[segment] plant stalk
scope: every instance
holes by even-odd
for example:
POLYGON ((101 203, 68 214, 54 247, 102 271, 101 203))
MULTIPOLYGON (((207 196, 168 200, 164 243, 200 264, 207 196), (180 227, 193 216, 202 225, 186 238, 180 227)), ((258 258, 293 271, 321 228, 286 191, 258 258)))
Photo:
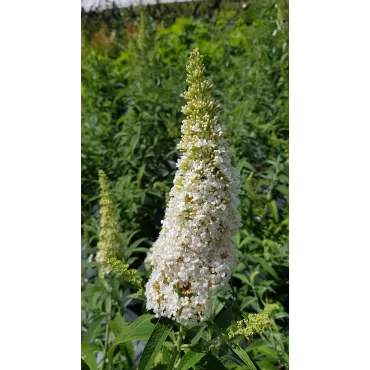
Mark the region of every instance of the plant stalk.
POLYGON ((107 318, 107 322, 105 335, 105 339, 103 356, 103 360, 101 369, 104 370, 106 362, 108 350, 109 334, 109 323, 111 315, 111 291, 109 291, 106 302, 107 318))
POLYGON ((172 370, 175 369, 175 365, 177 365, 181 351, 181 346, 184 334, 185 328, 182 324, 180 327, 180 329, 178 335, 177 340, 174 344, 174 345, 170 362, 168 369, 168 370, 172 370))

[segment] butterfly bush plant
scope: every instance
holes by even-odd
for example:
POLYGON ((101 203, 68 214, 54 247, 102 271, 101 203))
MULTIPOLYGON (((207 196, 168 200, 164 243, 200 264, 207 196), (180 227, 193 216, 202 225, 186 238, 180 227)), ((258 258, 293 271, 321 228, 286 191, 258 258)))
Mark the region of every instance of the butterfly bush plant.
MULTIPOLYGON (((82 46, 82 237, 81 299, 82 370, 171 369, 238 369, 287 370, 289 362, 288 270, 289 190, 288 122, 289 30, 288 2, 284 0, 260 0, 246 5, 221 3, 224 8, 211 19, 188 17, 174 4, 168 6, 177 12, 173 19, 165 21, 148 8, 138 14, 137 9, 120 9, 121 17, 113 19, 108 9, 103 15, 107 26, 106 51, 96 47, 96 37, 91 38, 84 32, 82 46), (204 60, 195 49, 188 62, 188 79, 184 78, 186 59, 196 45, 204 55, 204 60), (217 99, 224 103, 219 108, 217 99)), ((86 21, 84 31, 96 21, 100 35, 104 27, 94 13, 86 21)))
POLYGON ((235 295, 230 281, 232 272, 237 262, 237 252, 233 238, 240 228, 238 175, 232 165, 232 153, 227 142, 225 129, 220 120, 220 105, 211 95, 212 82, 206 75, 205 67, 199 50, 195 49, 190 55, 186 68, 188 88, 183 96, 188 102, 181 110, 186 116, 181 129, 182 136, 178 148, 181 154, 159 236, 148 253, 146 263, 151 273, 145 287, 138 271, 132 265, 136 259, 130 256, 136 249, 125 247, 124 236, 121 232, 119 218, 109 186, 109 180, 103 171, 99 171, 100 195, 100 234, 96 259, 102 283, 107 292, 105 303, 107 313, 103 355, 97 365, 93 363, 94 346, 89 344, 83 348, 86 355, 82 364, 88 368, 113 369, 119 368, 144 370, 155 369, 246 369, 256 370, 260 368, 243 347, 257 335, 262 337, 265 329, 274 325, 271 314, 278 306, 268 304, 263 312, 255 314, 244 314, 235 303, 235 295), (124 320, 124 308, 120 307, 124 297, 113 297, 111 286, 123 281, 137 292, 126 296, 126 301, 134 300, 145 305, 147 312, 129 323, 124 320), (145 346, 136 358, 130 343, 140 340, 146 341, 145 346), (111 316, 112 309, 117 311, 113 321, 111 316))

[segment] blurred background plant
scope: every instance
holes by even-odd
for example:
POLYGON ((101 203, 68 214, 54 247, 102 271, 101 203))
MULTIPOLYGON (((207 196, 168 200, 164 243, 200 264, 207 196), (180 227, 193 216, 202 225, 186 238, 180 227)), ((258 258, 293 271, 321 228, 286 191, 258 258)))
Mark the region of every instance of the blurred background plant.
MULTIPOLYGON (((138 270, 145 284, 149 274, 144 263, 148 249, 158 236, 178 157, 176 145, 179 140, 181 122, 184 118, 180 108, 186 103, 180 96, 185 90, 185 64, 191 50, 197 46, 205 57, 208 73, 214 83, 213 93, 221 104, 221 118, 227 129, 227 135, 234 152, 234 162, 240 173, 241 201, 240 209, 243 226, 235 240, 238 250, 238 263, 231 282, 234 296, 215 298, 214 322, 218 327, 200 331, 190 330, 187 335, 189 342, 201 345, 208 343, 214 349, 195 364, 193 368, 219 368, 242 369, 249 368, 235 351, 218 342, 237 321, 253 319, 253 314, 262 313, 272 304, 276 305, 259 331, 246 338, 241 327, 233 338, 255 361, 254 365, 262 369, 288 369, 288 241, 289 218, 288 95, 288 0, 261 0, 257 1, 208 1, 123 8, 114 7, 103 11, 82 12, 82 90, 82 338, 83 368, 92 369, 104 368, 103 356, 108 356, 110 369, 133 369, 137 367, 148 333, 155 326, 149 322, 145 334, 129 337, 115 346, 110 358, 106 351, 136 318, 149 321, 143 297, 125 281, 113 278, 108 281, 99 278, 96 257, 100 231, 98 170, 105 170, 119 217, 122 248, 129 251, 129 266, 138 270), (220 363, 215 364, 215 355, 220 363)), ((168 363, 171 344, 165 342, 152 367, 168 363)))

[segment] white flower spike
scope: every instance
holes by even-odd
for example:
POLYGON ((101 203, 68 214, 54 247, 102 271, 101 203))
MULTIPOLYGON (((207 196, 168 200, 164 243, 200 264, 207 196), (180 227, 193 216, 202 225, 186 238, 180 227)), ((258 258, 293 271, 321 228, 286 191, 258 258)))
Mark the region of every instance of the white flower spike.
POLYGON ((154 244, 151 257, 152 273, 146 286, 147 310, 153 310, 157 317, 169 317, 184 325, 192 325, 209 317, 211 308, 211 299, 213 295, 227 288, 231 273, 236 263, 236 249, 231 237, 236 234, 240 224, 237 175, 231 163, 229 150, 223 127, 219 121, 219 102, 212 100, 210 92, 213 83, 205 75, 205 69, 200 52, 196 49, 191 53, 187 66, 187 82, 190 86, 184 94, 187 104, 182 110, 187 117, 182 124, 182 137, 178 147, 182 155, 178 162, 178 167, 160 235, 154 244))

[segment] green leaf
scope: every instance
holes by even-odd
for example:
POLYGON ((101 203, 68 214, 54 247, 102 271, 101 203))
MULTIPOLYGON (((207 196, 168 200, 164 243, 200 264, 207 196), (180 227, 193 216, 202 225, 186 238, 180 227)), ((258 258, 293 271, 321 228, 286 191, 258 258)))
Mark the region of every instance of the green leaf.
POLYGON ((285 312, 278 312, 280 313, 276 313, 274 316, 275 319, 282 319, 290 316, 289 315, 289 314, 285 312))
POLYGON ((234 320, 235 320, 237 315, 233 312, 232 308, 228 307, 223 311, 222 311, 215 321, 216 325, 221 329, 225 329, 229 327, 234 320))
POLYGON ((276 190, 277 190, 283 195, 287 197, 289 194, 289 189, 287 187, 280 185, 279 184, 276 188, 276 190))
POLYGON ((100 350, 102 349, 98 346, 93 344, 87 343, 82 343, 81 346, 81 356, 85 356, 88 352, 89 353, 100 350))
POLYGON ((256 259, 261 265, 264 271, 265 271, 275 278, 276 280, 280 280, 276 272, 272 267, 271 265, 266 262, 263 258, 259 257, 256 258, 256 259))
POLYGON ((144 237, 142 238, 141 238, 137 240, 133 243, 132 243, 128 249, 128 255, 131 255, 137 248, 140 244, 147 240, 148 239, 144 237))
POLYGON ((270 203, 270 210, 272 215, 275 222, 278 223, 279 221, 279 217, 277 204, 275 200, 272 200, 270 203))
MULTIPOLYGON (((120 123, 125 122, 123 121, 127 120, 127 116, 125 115, 121 116, 116 122, 116 127, 118 127, 120 123)), ((115 135, 117 136, 124 136, 125 134, 126 133, 119 132, 119 133, 115 135)))
POLYGON ((263 369, 276 369, 276 366, 273 365, 275 364, 271 362, 269 358, 265 357, 261 360, 258 360, 258 365, 263 369))
MULTIPOLYGON (((168 364, 170 361, 171 355, 170 350, 166 344, 165 346, 166 342, 165 341, 162 351, 162 359, 163 363, 168 364)), ((168 342, 167 342, 168 344, 170 343, 168 342)))
POLYGON ((248 296, 245 298, 244 298, 240 307, 240 310, 243 311, 246 307, 250 306, 251 307, 255 310, 258 311, 259 307, 259 305, 258 301, 256 297, 248 296))
POLYGON ((238 345, 234 343, 231 346, 232 349, 237 356, 247 365, 249 370, 259 370, 259 369, 252 361, 246 352, 238 345))
POLYGON ((252 343, 247 346, 245 350, 247 353, 255 349, 257 349, 261 346, 266 346, 270 345, 268 341, 263 339, 256 339, 252 341, 252 343))
POLYGON ((145 170, 146 164, 144 163, 140 168, 137 175, 137 184, 139 184, 140 186, 142 178, 145 172, 145 170))
POLYGON ((117 335, 126 327, 129 325, 127 323, 121 315, 117 313, 114 319, 109 322, 109 324, 114 334, 117 335))
POLYGON ((239 279, 240 280, 244 283, 248 284, 249 282, 246 276, 242 274, 238 273, 234 273, 232 276, 239 279))
POLYGON ((81 359, 81 370, 90 370, 89 366, 85 363, 85 361, 81 359))
POLYGON ((226 368, 221 361, 211 354, 207 353, 195 367, 195 369, 200 370, 226 370, 226 368))
POLYGON ((132 136, 130 143, 130 149, 131 155, 133 155, 138 143, 140 138, 140 134, 135 134, 137 135, 132 136))
POLYGON ((155 366, 150 370, 166 370, 168 369, 168 365, 164 364, 159 364, 155 366))
POLYGON ((173 322, 159 320, 157 324, 152 332, 150 337, 145 347, 141 356, 138 369, 141 370, 150 370, 158 353, 161 349, 164 342, 168 336, 173 326, 173 322))
POLYGON ((212 308, 211 312, 212 312, 214 317, 221 312, 224 306, 224 302, 222 302, 216 297, 214 297, 212 304, 212 308))
POLYGON ((83 337, 83 341, 86 342, 90 342, 95 336, 96 331, 98 330, 104 318, 105 319, 106 318, 106 314, 105 313, 101 313, 92 320, 88 328, 86 333, 84 333, 83 337))
POLYGON ((193 345, 197 344, 201 337, 202 337, 203 331, 206 328, 202 327, 204 328, 199 329, 198 333, 192 338, 191 343, 193 345))
MULTIPOLYGON (((132 299, 145 300, 146 296, 139 292, 134 292, 136 293, 132 293, 128 295, 127 296, 128 302, 131 302, 132 299)), ((127 305, 127 303, 125 303, 125 308, 127 305)))
POLYGON ((238 162, 237 168, 240 172, 243 168, 246 168, 252 171, 255 171, 255 169, 248 161, 244 160, 238 162))
MULTIPOLYGON (((117 314, 115 318, 109 322, 109 324, 113 332, 116 336, 126 327, 128 326, 128 324, 120 314, 117 314)), ((133 365, 133 363, 134 351, 132 347, 132 344, 130 343, 125 342, 120 344, 121 353, 125 356, 126 360, 129 365, 130 369, 133 365)))
POLYGON ((103 295, 103 288, 98 286, 91 286, 87 288, 81 293, 81 297, 88 297, 94 295, 95 293, 102 292, 103 295))
POLYGON ((149 249, 150 248, 142 247, 138 247, 134 249, 133 252, 137 252, 148 253, 149 249))
POLYGON ((274 364, 275 363, 278 361, 278 356, 276 352, 272 347, 266 346, 260 346, 256 348, 257 351, 263 354, 268 358, 270 362, 274 364))
POLYGON ((186 370, 190 368, 200 361, 205 355, 205 353, 193 352, 195 351, 189 350, 181 360, 179 365, 178 368, 180 370, 186 370))
POLYGON ((122 52, 118 58, 116 59, 115 63, 119 64, 128 59, 128 53, 126 52, 122 52))
POLYGON ((85 358, 84 361, 86 365, 87 365, 90 370, 95 370, 97 369, 96 358, 93 352, 88 352, 90 353, 87 353, 85 358))
POLYGON ((109 362, 112 362, 114 352, 117 346, 127 341, 140 340, 147 340, 150 336, 153 330, 155 325, 149 321, 155 316, 148 314, 141 316, 124 328, 120 334, 116 337, 111 346, 108 352, 108 356, 109 362))

